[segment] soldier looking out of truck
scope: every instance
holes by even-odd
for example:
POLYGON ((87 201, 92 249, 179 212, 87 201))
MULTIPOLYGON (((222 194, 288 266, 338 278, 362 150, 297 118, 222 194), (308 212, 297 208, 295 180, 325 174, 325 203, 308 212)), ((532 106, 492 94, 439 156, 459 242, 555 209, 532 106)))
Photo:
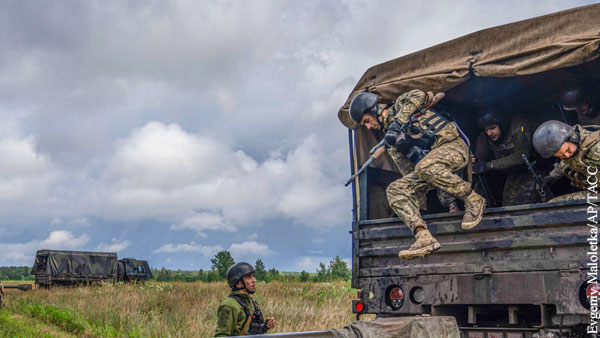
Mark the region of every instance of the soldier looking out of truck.
MULTIPOLYGON (((583 81, 573 80, 566 85, 561 89, 559 98, 563 111, 568 112, 575 111, 577 123, 582 126, 600 125, 600 92, 594 94, 594 91, 590 85, 586 85, 583 81)), ((574 120, 569 116, 564 116, 568 120, 574 120)))
POLYGON ((544 122, 538 127, 533 136, 533 145, 536 151, 544 158, 557 157, 561 160, 544 180, 547 184, 551 184, 564 176, 568 177, 572 185, 582 190, 577 192, 556 197, 549 202, 583 199, 587 198, 588 191, 586 190, 591 184, 595 184, 596 180, 590 182, 588 178, 597 174, 598 166, 600 166, 600 131, 590 131, 585 129, 579 125, 571 126, 565 123, 554 120, 544 122))
POLYGON ((368 129, 381 130, 386 133, 383 141, 385 146, 378 149, 373 156, 378 157, 386 149, 400 170, 403 177, 392 182, 386 189, 388 202, 395 213, 411 230, 417 239, 409 249, 400 251, 399 258, 410 259, 430 254, 442 246, 433 238, 420 214, 419 208, 426 198, 426 192, 436 187, 466 202, 462 223, 462 229, 471 229, 480 222, 486 204, 485 199, 471 189, 471 185, 460 177, 456 173, 465 167, 469 160, 467 140, 455 123, 430 108, 434 101, 433 92, 426 93, 420 90, 413 90, 399 96, 390 108, 378 103, 378 96, 372 93, 360 93, 353 98, 349 108, 350 117, 356 122, 368 129))
POLYGON ((503 174, 504 183, 502 195, 502 205, 505 206, 537 203, 540 199, 537 191, 535 178, 530 174, 522 158, 523 153, 529 157, 532 152, 531 138, 532 134, 532 123, 523 117, 515 116, 511 119, 509 124, 502 120, 494 110, 488 110, 478 118, 478 126, 482 131, 477 138, 475 146, 475 153, 473 159, 473 174, 484 174, 494 172, 498 174, 503 174))
POLYGON ((218 305, 217 316, 218 320, 215 337, 250 335, 266 334, 267 330, 275 328, 276 322, 275 317, 269 317, 265 319, 257 304, 250 295, 256 293, 256 280, 254 276, 255 270, 251 264, 244 262, 240 262, 235 264, 228 269, 227 276, 228 284, 232 291, 229 296, 218 305))

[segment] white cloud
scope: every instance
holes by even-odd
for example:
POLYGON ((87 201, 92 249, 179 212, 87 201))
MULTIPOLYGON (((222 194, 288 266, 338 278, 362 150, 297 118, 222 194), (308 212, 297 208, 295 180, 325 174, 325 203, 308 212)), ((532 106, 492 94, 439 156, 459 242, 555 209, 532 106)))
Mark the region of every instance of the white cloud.
POLYGON ((52 226, 58 227, 58 226, 62 227, 66 226, 75 227, 86 227, 91 225, 91 223, 89 219, 85 217, 77 217, 65 219, 62 217, 57 217, 53 219, 50 222, 52 226))
POLYGON ((234 259, 239 260, 249 260, 249 258, 256 258, 273 255, 275 253, 269 249, 268 245, 254 241, 247 241, 242 243, 235 243, 230 246, 229 251, 234 259))
POLYGON ((113 238, 110 244, 101 243, 97 246, 95 250, 97 251, 108 252, 116 252, 118 253, 127 248, 128 248, 131 243, 131 242, 127 240, 119 241, 115 238, 113 238))
POLYGON ((239 150, 234 150, 216 139, 185 132, 178 124, 165 125, 159 122, 150 122, 121 141, 115 155, 102 177, 100 189, 108 190, 100 195, 105 206, 103 211, 117 219, 130 219, 152 217, 172 221, 171 230, 193 230, 203 237, 208 230, 234 231, 237 227, 253 225, 267 219, 286 217, 300 224, 327 228, 344 223, 347 216, 343 208, 349 199, 336 170, 331 169, 332 164, 320 146, 317 136, 309 136, 293 150, 284 155, 274 153, 262 162, 258 162, 239 150))
POLYGON ((17 264, 28 265, 32 264, 37 250, 41 249, 68 250, 78 249, 80 248, 89 242, 89 238, 86 234, 76 237, 69 231, 61 230, 51 232, 47 238, 43 240, 32 240, 26 243, 0 243, 0 252, 4 252, 0 257, 0 266, 17 264))
POLYGON ((319 267, 320 263, 326 264, 324 265, 327 266, 331 260, 331 258, 315 256, 305 256, 296 260, 295 266, 298 271, 316 272, 319 267))
POLYGON ((169 253, 184 252, 201 253, 205 257, 210 257, 223 250, 223 247, 219 245, 211 246, 206 246, 198 244, 192 241, 188 244, 177 244, 175 245, 170 243, 164 245, 157 249, 152 252, 155 253, 169 253))
POLYGON ((199 213, 193 212, 185 216, 182 222, 170 225, 172 230, 193 230, 202 237, 208 237, 203 231, 208 230, 223 230, 231 232, 235 231, 237 229, 235 227, 225 223, 225 222, 222 216, 218 214, 208 213, 199 213))
POLYGON ((49 237, 40 243, 40 248, 60 250, 69 249, 73 249, 81 247, 89 242, 89 238, 85 233, 79 237, 74 237, 72 232, 64 230, 58 230, 50 233, 49 237))

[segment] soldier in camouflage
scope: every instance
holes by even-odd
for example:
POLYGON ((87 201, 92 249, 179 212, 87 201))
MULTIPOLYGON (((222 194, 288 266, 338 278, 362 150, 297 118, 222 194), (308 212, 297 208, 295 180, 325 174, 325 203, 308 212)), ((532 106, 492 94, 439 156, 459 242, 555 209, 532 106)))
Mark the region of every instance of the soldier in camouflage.
POLYGON ((476 140, 473 169, 473 174, 482 174, 492 171, 498 171, 507 174, 503 189, 502 200, 502 206, 529 204, 539 202, 540 198, 536 188, 536 182, 528 170, 522 158, 523 153, 529 157, 532 150, 531 138, 532 134, 532 125, 530 121, 520 116, 514 116, 508 126, 503 122, 495 111, 489 110, 480 116, 478 120, 478 127, 483 130, 476 140))
POLYGON ((559 196, 549 202, 583 199, 587 198, 588 191, 586 190, 597 183, 598 166, 600 166, 600 131, 588 131, 579 125, 571 126, 559 121, 552 120, 545 122, 537 128, 533 136, 533 145, 537 152, 545 158, 556 157, 561 160, 544 180, 546 183, 551 184, 562 177, 567 176, 570 180, 572 185, 583 190, 577 192, 559 196))
MULTIPOLYGON (((471 185, 456 174, 469 163, 468 146, 461 137, 461 133, 455 123, 448 121, 445 117, 429 108, 433 103, 433 92, 426 93, 420 90, 412 90, 398 97, 392 106, 387 107, 378 103, 377 95, 370 93, 359 93, 350 103, 350 115, 353 120, 368 129, 382 130, 386 133, 384 140, 386 148, 403 176, 389 185, 386 192, 390 206, 398 216, 415 233, 416 241, 408 250, 400 251, 399 256, 404 259, 410 259, 427 255, 441 247, 438 241, 433 238, 420 214, 419 207, 424 204, 427 191, 437 188, 466 202, 462 225, 462 229, 471 229, 480 222, 485 206, 485 199, 471 189, 471 185)), ((375 153, 376 158, 381 153, 375 153)), ((378 150, 382 152, 383 147, 378 150)))
POLYGON ((270 329, 274 328, 276 324, 275 318, 271 317, 265 319, 257 304, 250 295, 255 293, 256 289, 256 280, 254 276, 255 270, 251 264, 244 262, 239 262, 230 267, 227 273, 227 281, 232 291, 229 296, 218 305, 217 316, 218 320, 215 337, 221 337, 264 334, 270 329))
POLYGON ((4 294, 5 296, 4 285, 2 283, 2 277, 0 274, 0 310, 4 305, 4 294))
POLYGON ((595 126, 600 125, 600 92, 594 95, 594 91, 589 86, 580 81, 571 81, 560 90, 560 103, 564 111, 576 111, 577 124, 585 127, 593 125, 595 126))

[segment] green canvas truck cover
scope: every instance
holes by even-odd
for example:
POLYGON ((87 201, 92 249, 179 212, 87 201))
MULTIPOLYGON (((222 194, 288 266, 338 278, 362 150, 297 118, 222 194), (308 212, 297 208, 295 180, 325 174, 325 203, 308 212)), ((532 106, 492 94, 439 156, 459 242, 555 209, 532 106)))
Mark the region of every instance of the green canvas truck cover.
POLYGON ((39 250, 36 255, 36 263, 32 272, 34 274, 48 274, 54 276, 71 276, 94 277, 101 277, 116 274, 116 269, 117 257, 116 253, 93 252, 77 251, 47 250, 39 250), (39 263, 46 258, 47 262, 45 271, 42 270, 43 266, 39 263))
POLYGON ((401 93, 414 88, 434 92, 447 91, 474 76, 483 77, 505 77, 534 74, 554 69, 578 65, 596 59, 600 54, 600 32, 599 28, 600 4, 595 4, 482 30, 369 68, 360 79, 338 112, 338 118, 348 128, 354 129, 358 126, 348 115, 349 104, 354 96, 368 88, 370 92, 378 94, 382 102, 395 100, 401 93))

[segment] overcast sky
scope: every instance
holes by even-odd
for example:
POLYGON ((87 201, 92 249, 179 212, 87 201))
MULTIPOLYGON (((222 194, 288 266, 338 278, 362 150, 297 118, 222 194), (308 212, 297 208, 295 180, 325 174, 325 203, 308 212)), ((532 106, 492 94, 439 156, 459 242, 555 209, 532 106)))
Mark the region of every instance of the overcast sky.
POLYGON ((0 265, 32 265, 36 249, 60 249, 114 251, 120 256, 147 259, 154 268, 208 269, 216 251, 229 250, 237 261, 262 259, 268 268, 314 272, 320 262, 327 262, 337 255, 348 260, 351 256, 351 189, 343 186, 350 173, 346 128, 337 120, 337 111, 365 70, 373 65, 482 29, 591 3, 587 1, 324 1, 81 1, 0 1, 0 265))

